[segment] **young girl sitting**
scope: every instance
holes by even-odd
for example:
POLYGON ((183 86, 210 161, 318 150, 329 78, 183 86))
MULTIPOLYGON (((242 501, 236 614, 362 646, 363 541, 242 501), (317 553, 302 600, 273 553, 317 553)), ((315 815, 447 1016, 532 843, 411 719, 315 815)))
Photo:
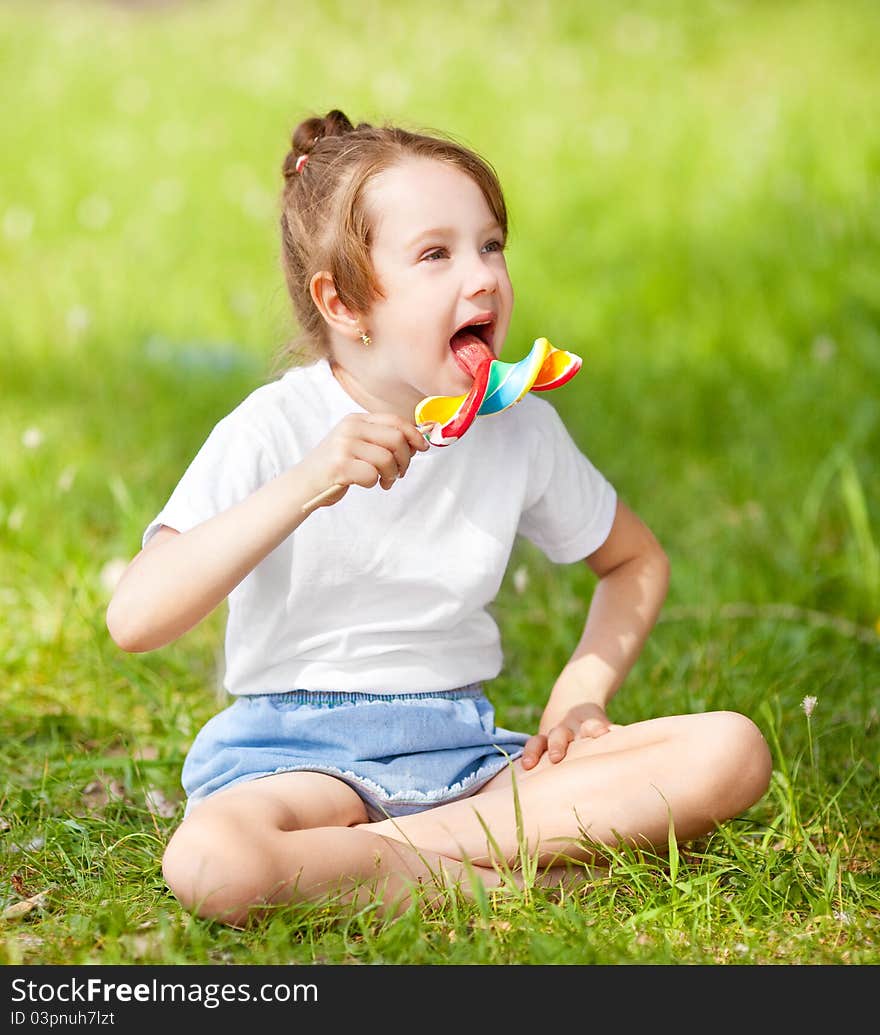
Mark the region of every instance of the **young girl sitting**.
POLYGON ((532 394, 500 414, 479 419, 450 448, 431 447, 414 423, 414 409, 425 396, 467 394, 475 361, 499 356, 515 300, 504 256, 508 212, 489 163, 450 138, 350 122, 340 110, 299 124, 284 165, 281 225, 283 267, 295 314, 314 356, 258 388, 218 422, 143 537, 143 545, 118 584, 107 612, 108 630, 122 650, 144 653, 178 639, 228 598, 225 687, 235 700, 201 728, 183 764, 186 814, 167 847, 162 868, 169 887, 188 910, 238 926, 280 902, 375 898, 383 910, 396 911, 420 895, 498 887, 517 869, 523 848, 538 863, 540 882, 549 884, 604 845, 666 846, 671 821, 678 840, 694 839, 748 808, 765 793, 772 767, 766 743, 753 721, 733 711, 665 717, 622 725, 610 722, 605 709, 638 657, 667 593, 669 562, 654 536, 574 443, 550 402, 532 394), (483 686, 502 670, 499 630, 489 613, 519 533, 558 563, 586 562, 598 578, 581 638, 550 692, 536 733, 498 728, 483 686))

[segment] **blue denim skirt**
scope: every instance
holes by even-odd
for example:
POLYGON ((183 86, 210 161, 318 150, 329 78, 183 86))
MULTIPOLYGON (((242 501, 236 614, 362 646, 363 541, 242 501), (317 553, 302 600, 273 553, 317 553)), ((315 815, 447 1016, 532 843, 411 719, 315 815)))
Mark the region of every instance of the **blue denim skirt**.
POLYGON ((471 795, 521 754, 529 735, 496 727, 493 708, 479 683, 448 692, 403 694, 295 691, 242 696, 206 723, 194 740, 183 767, 182 780, 187 796, 186 813, 208 796, 244 781, 284 772, 307 771, 326 773, 347 783, 363 798, 370 821, 410 814, 471 795))

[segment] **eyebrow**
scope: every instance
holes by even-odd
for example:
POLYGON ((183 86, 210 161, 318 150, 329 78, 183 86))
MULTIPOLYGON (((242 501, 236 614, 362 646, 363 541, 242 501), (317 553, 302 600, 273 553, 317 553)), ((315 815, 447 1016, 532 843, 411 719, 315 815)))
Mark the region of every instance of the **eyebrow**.
MULTIPOLYGON (((407 244, 407 248, 414 247, 425 238, 433 237, 450 236, 456 232, 454 228, 446 227, 433 227, 425 230, 421 232, 407 244)), ((493 230, 499 230, 503 231, 499 223, 494 220, 482 229, 482 233, 488 233, 493 230)))

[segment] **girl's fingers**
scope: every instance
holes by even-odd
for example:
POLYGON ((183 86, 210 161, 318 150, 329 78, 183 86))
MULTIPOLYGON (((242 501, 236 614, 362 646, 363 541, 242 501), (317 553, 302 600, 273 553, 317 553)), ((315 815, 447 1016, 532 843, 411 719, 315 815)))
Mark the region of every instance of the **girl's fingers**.
POLYGON ((377 425, 383 425, 396 430, 404 437, 410 449, 410 455, 417 451, 427 451, 430 447, 425 438, 415 425, 394 414, 364 414, 364 419, 369 423, 377 425))
POLYGON ((364 441, 354 442, 352 460, 368 465, 371 469, 372 481, 369 473, 359 470, 359 476, 358 484, 368 487, 375 485, 378 478, 384 489, 390 487, 401 475, 399 461, 395 454, 383 446, 364 441))
POLYGON ((394 414, 377 414, 364 413, 346 415, 329 437, 325 447, 335 459, 330 461, 329 475, 333 482, 341 486, 357 485, 372 489, 378 482, 384 490, 390 489, 398 479, 404 476, 415 452, 428 450, 429 446, 415 425, 394 414))
POLYGON ((607 733, 611 727, 609 722, 594 718, 582 721, 578 731, 578 736, 582 738, 597 738, 607 733))
POLYGON ((551 762, 556 762, 561 760, 566 754, 568 745, 574 738, 573 732, 568 728, 564 726, 556 726, 548 733, 548 746, 547 750, 551 762))
POLYGON ((369 443, 387 450, 394 455, 397 465, 397 473, 401 478, 408 468, 410 461, 416 450, 412 447, 410 439, 401 428, 391 426, 386 423, 372 420, 364 420, 350 429, 349 433, 356 443, 369 443))
POLYGON ((378 471, 373 463, 357 458, 351 458, 344 469, 344 474, 338 479, 339 483, 349 487, 355 485, 369 489, 374 487, 378 484, 385 489, 390 488, 397 480, 396 473, 388 477, 378 471))
POLYGON ((547 741, 547 737, 541 734, 532 736, 528 739, 524 747, 522 759, 522 764, 524 769, 530 769, 534 767, 546 750, 547 741))

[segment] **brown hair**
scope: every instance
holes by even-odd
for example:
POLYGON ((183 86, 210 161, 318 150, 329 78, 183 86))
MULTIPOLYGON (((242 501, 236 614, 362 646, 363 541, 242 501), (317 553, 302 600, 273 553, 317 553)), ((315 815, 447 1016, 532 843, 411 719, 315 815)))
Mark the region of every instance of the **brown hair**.
POLYGON ((481 189, 493 215, 506 236, 508 229, 507 211, 499 180, 491 165, 466 146, 443 134, 415 132, 389 125, 376 127, 364 122, 355 127, 343 112, 335 108, 323 117, 310 117, 299 124, 293 134, 291 148, 283 162, 284 185, 281 196, 281 264, 301 334, 281 349, 276 358, 276 370, 302 358, 329 356, 329 331, 309 292, 312 275, 324 269, 330 273, 340 300, 351 310, 363 312, 382 294, 371 261, 372 231, 364 199, 365 188, 372 177, 407 157, 423 157, 447 163, 468 174, 481 189))

